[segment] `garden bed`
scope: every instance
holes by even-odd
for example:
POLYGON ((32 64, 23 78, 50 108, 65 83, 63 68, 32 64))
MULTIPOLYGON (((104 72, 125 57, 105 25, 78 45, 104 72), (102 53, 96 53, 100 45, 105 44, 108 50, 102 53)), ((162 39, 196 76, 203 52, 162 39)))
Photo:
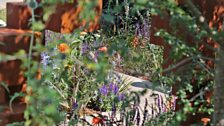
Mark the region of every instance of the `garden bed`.
MULTIPOLYGON (((135 107, 134 111, 138 112, 143 118, 144 112, 143 110, 150 112, 146 118, 153 118, 162 113, 171 112, 174 110, 175 106, 174 101, 169 100, 173 97, 169 95, 170 91, 164 87, 154 85, 150 82, 139 78, 122 73, 114 71, 118 69, 123 72, 127 72, 125 67, 120 67, 123 63, 128 68, 138 69, 137 67, 143 66, 145 63, 140 62, 141 65, 135 65, 135 62, 131 63, 132 57, 127 63, 124 57, 118 57, 122 54, 113 43, 108 44, 101 42, 102 37, 97 33, 93 34, 89 34, 85 32, 81 32, 80 34, 61 34, 46 30, 45 34, 46 36, 46 51, 42 53, 42 61, 41 62, 45 70, 52 69, 51 73, 53 77, 49 85, 55 89, 64 97, 69 93, 79 93, 77 90, 81 93, 79 97, 83 97, 78 100, 71 100, 72 98, 65 102, 70 110, 75 106, 78 107, 77 113, 79 117, 87 118, 86 122, 92 123, 93 115, 99 114, 107 117, 104 118, 110 118, 112 111, 111 103, 114 102, 116 105, 118 115, 114 115, 114 118, 120 117, 121 107, 125 99, 119 100, 122 94, 129 97, 125 97, 133 102, 127 106, 131 108, 135 107), (85 106, 76 106, 82 101, 88 101, 85 106), (83 110, 88 110, 87 113, 82 111, 83 110), (68 85, 68 90, 64 87, 68 85), (69 91, 73 89, 73 92, 69 91)), ((71 117, 76 116, 72 112, 70 116, 71 117)), ((143 123, 144 118, 138 120, 143 123)), ((153 47, 157 50, 160 50, 152 45, 150 46, 153 47)), ((157 67, 159 67, 159 62, 156 62, 157 67)), ((146 59, 150 60, 150 54, 146 59)), ((150 62, 149 61, 149 64, 156 65, 150 62)), ((123 121, 121 118, 117 120, 123 121)), ((146 71, 139 71, 143 73, 146 71)), ((133 50, 137 50, 135 47, 133 50)), ((141 55, 136 57, 142 57, 141 55)))
MULTIPOLYGON (((136 92, 141 93, 139 92, 144 92, 145 88, 148 91, 142 95, 139 96, 140 100, 139 104, 133 108, 132 109, 136 108, 135 112, 139 111, 139 113, 141 117, 139 120, 140 126, 143 122, 144 120, 143 115, 144 117, 145 111, 147 111, 147 118, 152 120, 156 117, 164 114, 168 112, 176 110, 175 109, 175 96, 170 96, 165 89, 161 87, 157 87, 155 88, 151 82, 144 80, 128 75, 121 73, 115 72, 115 74, 117 74, 126 82, 124 83, 130 84, 128 87, 128 92, 136 92)), ((126 117, 120 117, 123 116, 122 111, 96 111, 90 108, 85 108, 84 110, 80 110, 80 119, 84 121, 82 122, 85 124, 94 124, 94 120, 98 119, 102 121, 104 125, 108 125, 110 123, 114 125, 126 125, 126 124, 125 120, 122 120, 126 117)), ((68 124, 68 119, 67 121, 61 122, 60 126, 67 126, 68 124)), ((135 117, 134 122, 135 124, 138 117, 135 117)), ((134 106, 134 103, 130 103, 133 104, 134 106)))

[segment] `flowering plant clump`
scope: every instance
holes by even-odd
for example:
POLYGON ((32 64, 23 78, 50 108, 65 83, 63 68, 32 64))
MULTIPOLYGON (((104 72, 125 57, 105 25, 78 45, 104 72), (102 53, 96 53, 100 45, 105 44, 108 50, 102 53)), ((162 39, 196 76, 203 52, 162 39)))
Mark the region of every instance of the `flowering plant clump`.
POLYGON ((123 101, 125 98, 125 86, 127 86, 119 75, 113 72, 112 68, 110 64, 108 64, 110 55, 109 51, 105 45, 101 41, 102 38, 98 35, 88 35, 90 34, 80 35, 63 35, 55 33, 48 31, 46 36, 48 36, 47 41, 45 46, 46 50, 41 54, 41 63, 43 67, 43 74, 49 70, 51 71, 50 77, 44 81, 52 88, 56 90, 61 97, 61 104, 62 111, 67 111, 70 117, 75 116, 79 116, 83 115, 82 110, 87 108, 96 111, 111 111, 114 105, 118 110, 122 105, 123 101), (97 36, 97 38, 93 37, 97 36))
POLYGON ((159 67, 160 62, 152 63, 149 59, 153 56, 153 61, 157 61, 155 55, 148 51, 154 51, 149 44, 145 44, 149 41, 149 23, 148 19, 144 19, 137 23, 133 30, 131 28, 129 33, 114 35, 112 36, 105 34, 101 31, 93 33, 81 32, 75 32, 72 34, 61 34, 46 30, 45 34, 46 38, 45 47, 41 55, 42 62, 41 60, 43 75, 48 77, 44 81, 48 86, 56 91, 60 97, 60 112, 65 114, 71 123, 76 123, 80 121, 82 116, 89 114, 93 111, 97 113, 112 111, 112 116, 108 119, 95 117, 92 121, 93 125, 104 123, 109 123, 121 124, 120 120, 125 120, 124 113, 128 113, 132 116, 135 116, 135 113, 132 113, 132 110, 139 114, 133 101, 134 97, 129 97, 131 93, 128 89, 129 83, 125 82, 121 75, 114 71, 116 70, 125 72, 127 68, 142 73, 146 71, 150 73, 159 67), (117 123, 116 120, 116 113, 120 113, 121 117, 117 123), (132 42, 133 36, 136 42, 134 46, 132 42), (141 59, 140 64, 136 65, 138 59, 141 59), (156 67, 149 66, 148 64, 155 64, 156 67), (91 112, 87 112, 88 108, 91 112))
POLYGON ((121 79, 122 78, 118 75, 114 74, 115 75, 110 75, 109 80, 108 78, 108 83, 104 83, 99 89, 99 95, 101 104, 102 102, 101 106, 102 108, 106 108, 108 110, 112 110, 114 107, 119 108, 120 108, 125 98, 125 93, 126 95, 127 91, 126 92, 122 91, 122 86, 126 85, 125 84, 121 79))
MULTIPOLYGON (((114 118, 116 117, 116 113, 122 114, 123 111, 128 108, 133 108, 133 104, 128 103, 133 102, 134 96, 130 96, 131 92, 127 90, 130 84, 126 82, 124 78, 118 73, 114 71, 117 67, 118 62, 117 61, 121 59, 122 54, 116 46, 110 45, 106 45, 103 41, 103 36, 86 34, 81 36, 77 34, 67 35, 61 35, 56 33, 52 33, 60 37, 47 38, 49 40, 55 40, 46 42, 46 49, 47 51, 42 54, 44 57, 41 62, 45 68, 47 67, 51 69, 51 77, 49 80, 45 80, 47 84, 58 92, 61 96, 62 110, 66 110, 70 117, 78 116, 79 117, 85 115, 86 113, 81 111, 88 108, 98 112, 106 112, 111 111, 114 118)), ((101 123, 98 118, 94 118, 92 124, 101 123)), ((109 121, 103 118, 105 123, 115 123, 113 119, 109 121)), ((166 112, 166 107, 160 108, 165 110, 162 111, 166 112)), ((160 106, 165 106, 160 103, 159 107, 160 106)), ((154 114, 158 109, 154 110, 154 114)), ((122 117, 118 120, 123 120, 122 117)), ((52 34, 47 36, 53 36, 52 34)), ((127 112, 132 112, 128 110, 127 112)))

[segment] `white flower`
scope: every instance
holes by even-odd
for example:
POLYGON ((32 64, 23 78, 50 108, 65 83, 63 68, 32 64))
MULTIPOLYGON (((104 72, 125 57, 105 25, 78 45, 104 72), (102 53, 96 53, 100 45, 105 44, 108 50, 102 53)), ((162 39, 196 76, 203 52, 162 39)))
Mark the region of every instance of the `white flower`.
POLYGON ((199 21, 203 23, 205 20, 206 19, 202 16, 200 16, 199 19, 199 21))

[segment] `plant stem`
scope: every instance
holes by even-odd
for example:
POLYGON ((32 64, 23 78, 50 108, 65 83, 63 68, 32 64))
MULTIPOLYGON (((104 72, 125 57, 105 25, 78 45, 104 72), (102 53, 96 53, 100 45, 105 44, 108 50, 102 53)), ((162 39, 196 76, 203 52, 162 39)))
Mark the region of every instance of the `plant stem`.
POLYGON ((53 84, 51 83, 53 82, 47 81, 48 83, 49 84, 60 94, 63 99, 67 99, 66 98, 60 90, 53 84))
MULTIPOLYGON (((31 75, 30 77, 31 71, 31 67, 32 53, 33 46, 34 40, 34 31, 32 28, 32 32, 31 37, 29 50, 28 57, 28 85, 31 77, 31 75)), ((34 23, 35 22, 34 9, 31 9, 32 18, 31 16, 32 23, 34 23)))

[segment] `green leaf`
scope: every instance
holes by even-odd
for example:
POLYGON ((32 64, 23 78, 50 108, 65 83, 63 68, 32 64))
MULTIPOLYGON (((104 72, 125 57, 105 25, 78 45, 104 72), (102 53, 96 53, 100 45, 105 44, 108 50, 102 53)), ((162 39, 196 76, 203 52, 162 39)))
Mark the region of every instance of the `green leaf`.
POLYGON ((4 87, 4 90, 5 88, 8 93, 10 92, 10 91, 7 84, 3 82, 0 82, 0 86, 4 87))
POLYGON ((115 17, 109 14, 103 14, 103 16, 101 16, 105 19, 104 20, 110 23, 114 24, 114 21, 115 17))
POLYGON ((9 102, 9 106, 11 111, 13 112, 12 103, 16 98, 20 97, 24 97, 26 95, 23 93, 15 93, 11 98, 9 102))
POLYGON ((32 30, 36 31, 40 31, 44 29, 45 27, 45 25, 40 21, 32 23, 32 30))

